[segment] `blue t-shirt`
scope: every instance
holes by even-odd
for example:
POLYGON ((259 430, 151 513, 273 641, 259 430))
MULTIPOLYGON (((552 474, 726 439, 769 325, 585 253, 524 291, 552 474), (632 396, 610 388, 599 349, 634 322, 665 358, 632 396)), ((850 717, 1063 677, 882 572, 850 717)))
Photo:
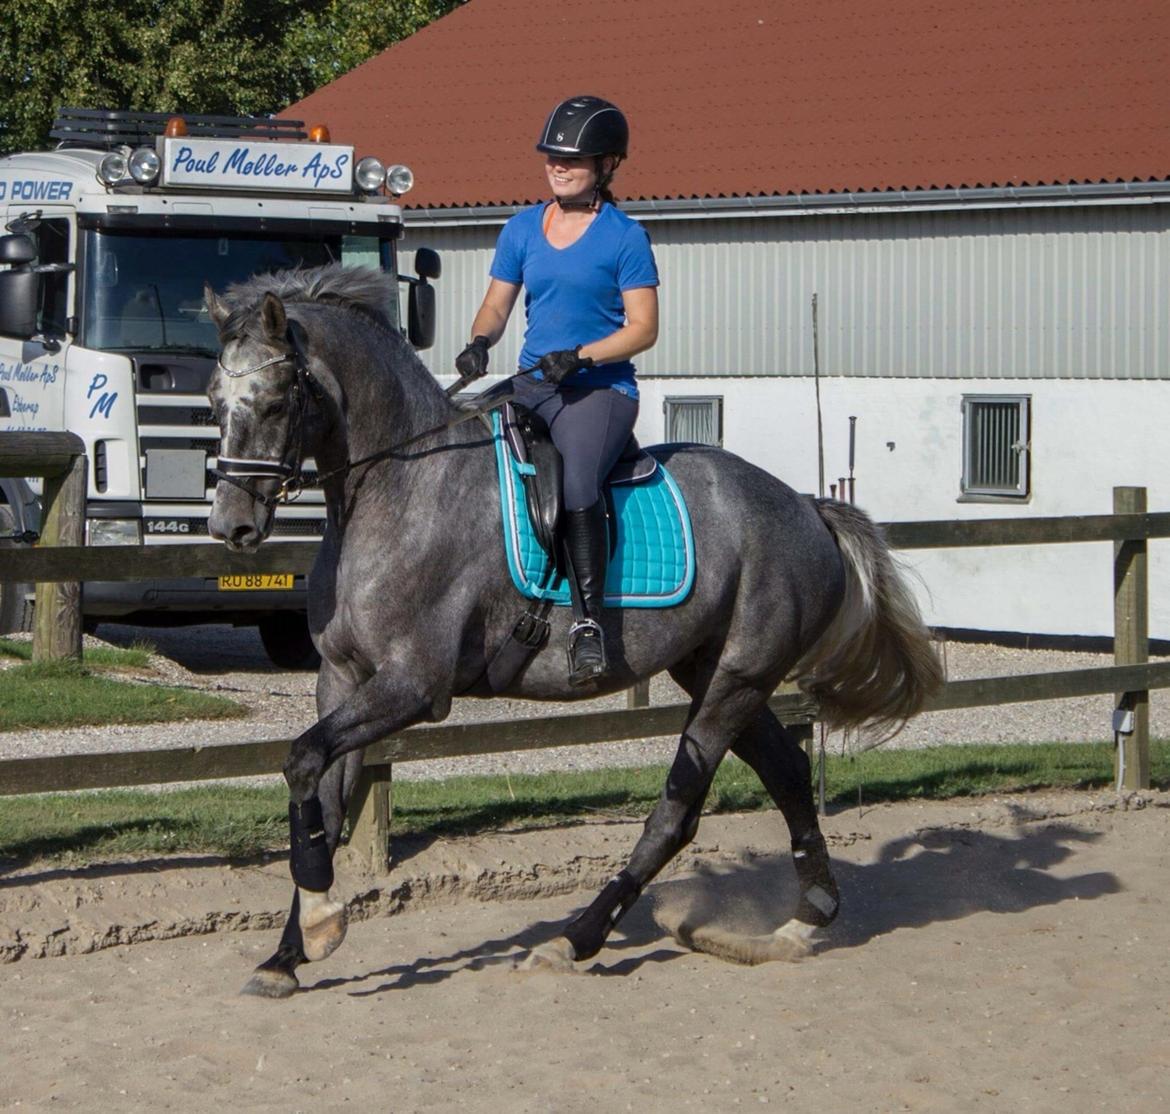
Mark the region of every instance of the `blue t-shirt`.
MULTIPOLYGON (((542 227, 547 204, 539 204, 516 213, 501 230, 490 272, 493 278, 524 286, 527 325, 519 367, 532 367, 544 354, 588 344, 613 334, 626 323, 622 291, 659 285, 659 278, 648 236, 642 226, 610 204, 604 204, 584 233, 572 245, 559 250, 548 243, 542 227)), ((586 368, 565 381, 575 386, 612 387, 636 398, 635 369, 630 359, 586 368)))

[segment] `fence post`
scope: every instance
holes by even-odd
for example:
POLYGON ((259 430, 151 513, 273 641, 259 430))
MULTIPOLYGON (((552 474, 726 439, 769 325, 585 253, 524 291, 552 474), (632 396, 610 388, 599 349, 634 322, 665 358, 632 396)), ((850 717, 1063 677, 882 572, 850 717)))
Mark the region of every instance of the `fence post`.
POLYGON ((380 875, 389 872, 389 836, 392 811, 392 765, 387 763, 363 767, 350 800, 348 814, 350 829, 348 853, 355 866, 364 872, 380 875))
POLYGON ((627 690, 627 701, 626 705, 628 709, 647 708, 650 704, 650 678, 636 682, 634 686, 627 690))
MULTIPOLYGON (((33 654, 35 660, 70 658, 80 660, 82 649, 81 582, 39 582, 36 587, 33 654)), ((38 545, 45 546, 79 546, 84 544, 85 502, 88 464, 86 454, 80 452, 72 455, 66 471, 44 477, 42 501, 42 523, 38 545)))
MULTIPOLYGON (((1148 660, 1148 569, 1147 542, 1143 539, 1114 542, 1114 657, 1116 665, 1145 664, 1148 660)), ((1115 783, 1118 789, 1142 789, 1150 787, 1149 720, 1148 689, 1116 694, 1117 709, 1133 711, 1132 733, 1118 734, 1115 758, 1115 783)), ((1147 491, 1145 487, 1114 487, 1113 492, 1113 514, 1145 514, 1147 509, 1147 491)))

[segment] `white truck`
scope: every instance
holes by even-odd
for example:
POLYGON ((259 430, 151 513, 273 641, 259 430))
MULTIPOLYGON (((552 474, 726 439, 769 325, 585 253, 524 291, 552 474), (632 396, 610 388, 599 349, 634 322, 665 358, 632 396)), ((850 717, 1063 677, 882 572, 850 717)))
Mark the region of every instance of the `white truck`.
MULTIPOLYGON (((89 463, 86 521, 87 545, 110 546, 206 541, 219 435, 204 391, 219 348, 201 297, 205 281, 218 291, 257 272, 336 261, 378 267, 409 285, 407 335, 418 348, 434 343, 434 288, 426 280, 439 277, 439 256, 423 247, 416 253, 414 277, 398 275, 397 246, 404 224, 397 198, 412 186, 411 172, 330 142, 326 129, 284 119, 187 116, 91 109, 61 109, 52 131, 55 150, 0 157, 0 429, 72 431, 84 441, 89 463)), ((288 575, 84 583, 81 604, 87 628, 106 621, 158 624, 216 621, 258 625, 266 650, 277 665, 311 664, 313 653, 307 630, 304 577, 288 575)), ((38 481, 0 479, 0 546, 33 542, 39 524, 38 481)), ((311 488, 277 513, 273 539, 313 540, 324 532, 321 494, 311 488)), ((0 632, 28 626, 32 586, 0 582, 0 632)), ((397 296, 387 310, 400 320, 397 296)))

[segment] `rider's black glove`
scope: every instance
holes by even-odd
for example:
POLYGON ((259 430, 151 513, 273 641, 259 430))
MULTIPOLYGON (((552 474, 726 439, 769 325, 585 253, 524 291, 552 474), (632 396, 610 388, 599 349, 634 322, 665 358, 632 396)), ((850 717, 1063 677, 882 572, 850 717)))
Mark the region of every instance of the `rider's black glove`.
POLYGON ((461 377, 469 381, 483 376, 487 371, 489 356, 488 357, 489 339, 481 335, 474 338, 456 358, 455 366, 461 377))
POLYGON ((594 363, 593 358, 580 355, 580 345, 575 349, 561 350, 548 353, 538 361, 538 365, 545 379, 555 384, 559 384, 569 376, 582 369, 592 367, 594 363))

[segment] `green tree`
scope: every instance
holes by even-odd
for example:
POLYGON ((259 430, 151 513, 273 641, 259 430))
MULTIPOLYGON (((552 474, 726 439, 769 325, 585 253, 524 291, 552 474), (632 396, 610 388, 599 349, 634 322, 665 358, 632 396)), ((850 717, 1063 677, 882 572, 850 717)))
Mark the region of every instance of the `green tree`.
POLYGON ((304 19, 291 29, 289 41, 293 53, 308 67, 309 81, 301 96, 335 79, 395 43, 407 37, 461 4, 464 0, 330 0, 322 8, 307 13, 304 19))
POLYGON ((0 152, 46 147, 54 111, 61 105, 101 106, 165 112, 263 114, 276 112, 454 7, 458 0, 125 0, 100 6, 89 0, 7 0, 4 20, 0 21, 0 152))

